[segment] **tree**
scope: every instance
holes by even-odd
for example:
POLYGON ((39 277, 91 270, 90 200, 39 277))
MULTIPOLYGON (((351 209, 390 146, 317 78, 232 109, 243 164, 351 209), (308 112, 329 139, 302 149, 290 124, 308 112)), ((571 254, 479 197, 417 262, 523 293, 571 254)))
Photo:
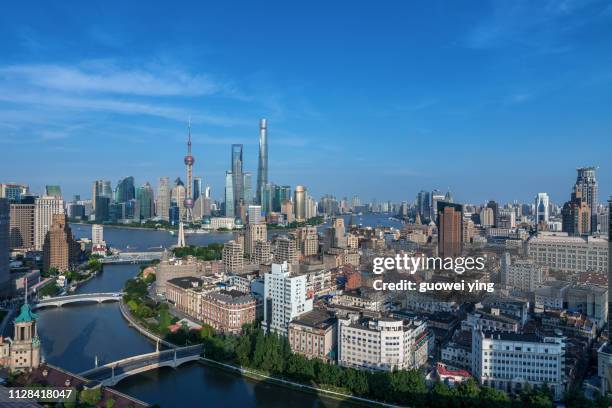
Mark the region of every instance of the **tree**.
POLYGON ((115 404, 115 400, 111 398, 110 398, 108 399, 107 399, 105 404, 106 406, 106 408, 113 408, 115 404))
POLYGON ((244 367, 251 365, 251 357, 252 347, 251 336, 245 334, 239 338, 238 343, 235 351, 238 364, 244 367))
POLYGON ((79 397, 80 402, 92 406, 96 406, 101 399, 101 390, 100 386, 95 388, 87 389, 82 390, 79 397))
POLYGON ((506 407, 510 407, 510 399, 507 394, 503 392, 490 387, 485 386, 481 388, 479 395, 480 403, 481 407, 506 407))

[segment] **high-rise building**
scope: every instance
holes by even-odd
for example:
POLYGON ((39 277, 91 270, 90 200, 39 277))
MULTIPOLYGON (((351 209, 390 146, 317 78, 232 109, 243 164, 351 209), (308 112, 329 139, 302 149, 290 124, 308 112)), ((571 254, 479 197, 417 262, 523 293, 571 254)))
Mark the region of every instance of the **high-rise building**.
POLYGON ((270 241, 259 240, 255 242, 255 247, 253 259, 253 262, 260 265, 269 263, 271 258, 271 245, 270 241))
POLYGON ((262 325, 266 331, 275 333, 286 336, 288 328, 289 322, 295 318, 313 309, 313 299, 307 295, 307 275, 302 275, 292 276, 290 272, 288 263, 284 262, 283 264, 272 263, 271 272, 264 274, 264 317, 262 325))
POLYGON ((499 218, 499 205, 494 200, 491 200, 487 203, 486 207, 491 209, 493 212, 493 222, 492 226, 497 227, 499 218))
POLYGON ((171 200, 171 196, 168 177, 161 177, 158 179, 157 196, 155 202, 155 212, 156 216, 162 219, 167 221, 169 218, 169 211, 171 200))
POLYGON ((250 259, 254 256, 255 244, 258 241, 267 241, 267 226, 265 223, 255 224, 250 223, 246 225, 245 232, 245 246, 244 251, 246 256, 250 259))
POLYGON ((62 198, 62 196, 61 189, 59 185, 46 185, 45 188, 45 195, 48 196, 58 198, 62 198))
POLYGON ((298 262, 299 258, 298 248, 296 240, 291 237, 285 236, 280 236, 275 240, 274 255, 274 262, 279 264, 285 262, 291 264, 295 264, 298 262))
POLYGON ((484 227, 489 227, 494 226, 495 222, 493 209, 492 209, 488 207, 483 207, 480 212, 479 214, 480 220, 480 225, 484 227))
POLYGON ((184 205, 186 198, 186 188, 180 177, 175 180, 175 184, 171 191, 171 202, 176 204, 179 210, 179 219, 182 220, 185 215, 185 209, 184 205))
POLYGON ((437 222, 437 203, 445 200, 445 195, 440 191, 436 189, 430 193, 430 203, 431 207, 430 210, 430 219, 435 222, 437 222))
POLYGON ((241 206, 243 202, 243 185, 244 181, 243 170, 243 144, 232 144, 231 149, 231 166, 232 178, 234 214, 238 217, 241 212, 241 206))
POLYGON ((153 206, 154 198, 154 193, 152 188, 148 181, 142 186, 137 188, 136 193, 136 199, 138 204, 139 214, 139 219, 147 220, 153 217, 154 204, 153 206))
POLYGON ((595 175, 596 167, 577 168, 577 179, 576 184, 577 190, 580 190, 582 199, 588 204, 591 219, 590 224, 590 232, 595 232, 597 229, 597 218, 598 196, 598 184, 595 175))
POLYGON ((294 204, 295 218, 297 222, 302 222, 306 220, 306 190, 303 186, 299 185, 295 187, 294 198, 294 204))
POLYGON ((98 224, 93 224, 92 227, 92 244, 95 245, 99 245, 104 244, 104 228, 102 225, 98 224))
POLYGON ((134 177, 130 176, 119 180, 116 186, 115 191, 115 202, 120 203, 124 203, 129 201, 135 198, 135 192, 134 177))
POLYGON ((95 222, 102 223, 111 219, 110 213, 111 199, 108 197, 100 196, 95 197, 95 207, 96 209, 94 214, 94 218, 95 222))
POLYGON ((185 190, 185 195, 182 202, 183 206, 183 213, 181 219, 189 222, 193 222, 193 217, 192 210, 194 205, 193 190, 193 166, 195 159, 192 153, 191 128, 191 123, 189 123, 188 141, 187 144, 188 149, 187 154, 184 158, 184 164, 186 165, 187 177, 187 184, 185 190))
POLYGON ((246 171, 243 175, 243 179, 242 198, 243 205, 247 206, 253 203, 252 180, 252 173, 246 171))
POLYGON ((50 268, 55 268, 61 272, 69 270, 77 264, 80 250, 80 246, 73 237, 71 230, 68 224, 66 214, 53 214, 52 219, 52 224, 45 238, 43 249, 43 269, 48 272, 50 268))
POLYGON ((203 192, 202 187, 202 178, 198 176, 195 176, 193 182, 193 198, 194 202, 198 199, 203 192))
POLYGON ((0 198, 5 198, 9 200, 9 203, 19 202, 22 196, 28 194, 29 186, 21 184, 7 183, 9 184, 0 184, 0 198))
POLYGON ((225 269, 225 273, 238 273, 242 272, 244 265, 244 252, 241 244, 233 240, 230 240, 224 244, 222 255, 223 264, 225 269))
POLYGON ((104 180, 96 180, 93 182, 92 193, 92 203, 94 212, 95 214, 97 198, 100 197, 108 197, 109 201, 113 198, 111 185, 110 181, 104 180))
POLYGON ((608 294, 609 298, 608 305, 608 339, 612 339, 612 195, 608 201, 608 262, 607 266, 608 288, 608 294))
POLYGON ((0 198, 0 288, 4 288, 9 280, 10 273, 9 262, 10 253, 9 248, 10 215, 9 198, 0 198))
POLYGON ((262 219, 261 206, 259 205, 249 205, 248 208, 248 223, 251 224, 259 224, 266 221, 264 220, 266 219, 262 219))
POLYGON ((225 209, 225 217, 236 217, 235 209, 234 192, 233 181, 233 177, 232 172, 226 170, 225 183, 225 204, 224 202, 225 209))
POLYGON ((443 258, 448 257, 457 257, 461 255, 463 244, 463 205, 445 202, 437 202, 438 236, 438 255, 443 258))
POLYGON ((262 188, 260 199, 261 198, 260 206, 262 206, 262 212, 266 215, 273 211, 273 206, 274 184, 270 183, 266 183, 262 188))
POLYGON ((540 225, 542 223, 547 226, 549 219, 549 197, 547 193, 538 193, 535 200, 535 215, 536 213, 535 219, 536 225, 540 225))
POLYGON ((30 250, 34 249, 35 210, 35 198, 32 196, 22 196, 22 197, 19 203, 10 204, 10 230, 9 234, 10 248, 13 249, 30 250))
POLYGON ((42 251, 46 235, 50 228, 53 221, 53 215, 58 214, 64 214, 64 201, 60 198, 46 196, 44 197, 39 197, 35 199, 35 219, 34 238, 35 250, 42 251))
POLYGON ((582 194, 583 191, 577 183, 573 188, 571 199, 564 204, 562 210, 562 231, 566 232, 570 235, 580 235, 589 234, 591 231, 591 218, 590 207, 586 200, 583 199, 582 194))
MULTIPOLYGON (((268 182, 268 154, 267 131, 267 119, 261 119, 260 122, 259 150, 258 163, 256 203, 262 205, 262 197, 264 186, 266 186, 268 182)), ((264 206, 264 211, 267 211, 264 206)))

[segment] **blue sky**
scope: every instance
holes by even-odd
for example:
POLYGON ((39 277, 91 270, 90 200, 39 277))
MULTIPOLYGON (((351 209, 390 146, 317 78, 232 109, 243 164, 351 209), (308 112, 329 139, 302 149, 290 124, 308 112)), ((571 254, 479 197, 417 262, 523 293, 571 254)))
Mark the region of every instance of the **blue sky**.
POLYGON ((188 117, 192 117, 196 174, 213 188, 213 196, 221 198, 224 172, 230 166, 230 143, 245 144, 245 170, 256 172, 259 117, 269 118, 270 179, 281 184, 304 184, 316 197, 328 193, 372 199, 413 200, 418 189, 451 188, 458 201, 480 202, 494 197, 501 201, 530 200, 539 191, 547 191, 556 203, 568 199, 577 166, 597 165, 602 202, 612 191, 612 6, 609 1, 556 1, 300 2, 170 2, 160 6, 145 2, 12 2, 0 15, 0 180, 29 183, 36 192, 45 184, 61 184, 66 196, 78 193, 89 198, 92 180, 133 175, 139 184, 149 180, 155 186, 158 176, 184 177, 183 159, 188 117))

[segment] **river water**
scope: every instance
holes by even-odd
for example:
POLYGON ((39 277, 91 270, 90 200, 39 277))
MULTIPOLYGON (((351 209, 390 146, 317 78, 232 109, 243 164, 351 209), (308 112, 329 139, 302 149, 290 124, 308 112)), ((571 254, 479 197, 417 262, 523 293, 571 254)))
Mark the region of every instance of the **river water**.
MULTIPOLYGON (((163 368, 124 379, 114 388, 144 401, 164 407, 285 407, 290 404, 292 408, 309 407, 337 407, 341 405, 352 405, 285 388, 252 381, 235 374, 196 363, 188 363, 176 369, 163 368)), ((96 356, 100 365, 130 356, 154 351, 155 345, 126 324, 116 303, 102 304, 81 304, 39 310, 38 327, 44 357, 47 362, 77 373, 93 368, 96 356)), ((124 250, 137 251, 158 250, 159 246, 166 247, 174 244, 175 238, 167 232, 160 231, 118 228, 105 228, 105 240, 124 250)), ((77 293, 113 292, 121 290, 125 281, 138 273, 139 265, 113 265, 104 267, 104 271, 79 288, 77 293)), ((231 233, 210 233, 187 237, 187 244, 204 245, 214 242, 224 242, 231 238, 231 233)), ((91 226, 72 224, 72 231, 77 238, 91 237, 91 226)), ((363 216, 372 225, 400 226, 399 224, 384 217, 363 216)))

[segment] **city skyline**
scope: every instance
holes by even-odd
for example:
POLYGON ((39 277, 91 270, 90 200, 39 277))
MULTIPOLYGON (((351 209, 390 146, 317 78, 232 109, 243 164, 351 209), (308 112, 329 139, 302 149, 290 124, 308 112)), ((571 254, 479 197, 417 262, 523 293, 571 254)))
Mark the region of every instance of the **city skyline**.
POLYGON ((599 166, 600 202, 611 193, 612 168, 606 166, 612 120, 604 109, 612 104, 612 62, 606 58, 605 42, 596 40, 612 34, 612 13, 605 1, 590 1, 582 3, 519 3, 481 2, 463 7, 438 3, 426 8, 401 5, 383 7, 326 5, 326 14, 285 5, 265 7, 244 4, 222 9, 194 4, 190 11, 122 5, 121 12, 85 9, 78 5, 42 5, 29 11, 16 4, 2 16, 0 49, 5 57, 0 69, 0 149, 10 152, 0 166, 3 180, 30 184, 34 192, 41 192, 45 184, 61 184, 65 197, 90 195, 92 180, 112 180, 134 175, 138 186, 148 181, 155 187, 159 176, 184 178, 185 168, 176 158, 184 156, 185 127, 190 115, 193 119, 194 176, 203 176, 203 185, 212 185, 213 197, 221 200, 231 144, 244 145, 244 171, 256 174, 258 165, 259 119, 268 118, 268 180, 283 185, 303 185, 317 198, 328 192, 339 197, 358 195, 364 200, 413 201, 419 190, 452 189, 457 202, 513 201, 531 202, 538 192, 548 192, 553 203, 564 203, 577 166, 599 166), (141 21, 153 20, 164 37, 153 33, 141 21), (228 35, 226 25, 236 28, 228 35))

